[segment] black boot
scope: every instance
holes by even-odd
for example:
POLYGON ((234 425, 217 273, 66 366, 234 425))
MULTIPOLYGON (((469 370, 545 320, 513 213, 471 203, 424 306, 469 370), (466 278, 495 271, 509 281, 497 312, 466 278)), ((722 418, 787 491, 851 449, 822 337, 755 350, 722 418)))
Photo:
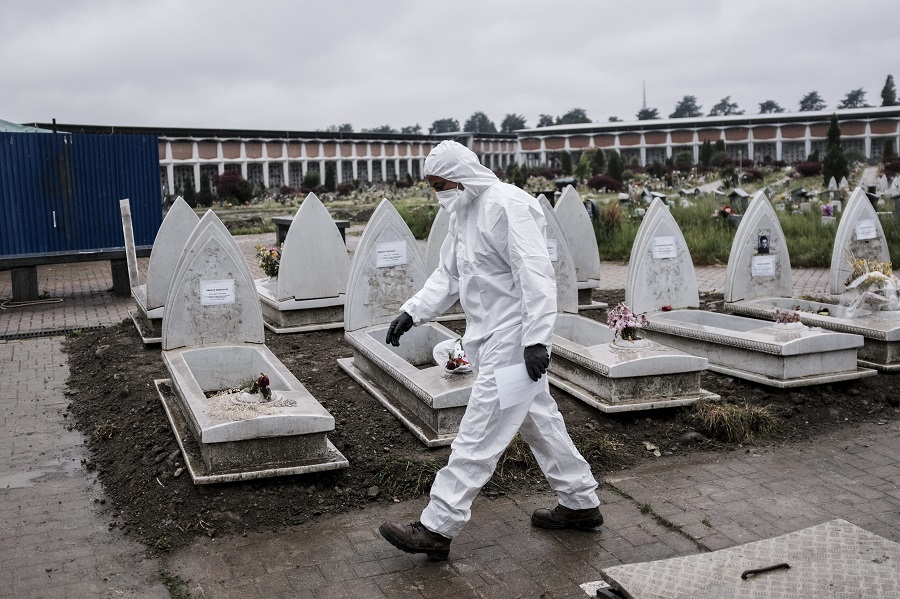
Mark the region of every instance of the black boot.
POLYGON ((599 507, 577 510, 570 509, 558 504, 552 511, 541 507, 533 513, 531 520, 532 526, 548 529, 561 529, 572 528, 591 531, 599 529, 604 521, 599 507))
POLYGON ((432 560, 447 560, 452 539, 431 531, 424 527, 419 521, 407 525, 390 522, 386 522, 380 526, 379 531, 384 538, 394 546, 408 553, 424 553, 432 560))

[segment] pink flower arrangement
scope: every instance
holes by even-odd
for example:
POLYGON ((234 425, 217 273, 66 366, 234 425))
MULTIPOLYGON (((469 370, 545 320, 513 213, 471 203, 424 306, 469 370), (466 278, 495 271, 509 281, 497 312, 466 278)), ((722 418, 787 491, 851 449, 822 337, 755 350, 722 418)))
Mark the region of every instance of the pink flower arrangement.
POLYGON ((833 216, 833 206, 830 204, 825 204, 821 206, 821 212, 822 216, 830 217, 833 216))
POLYGON ((614 332, 615 337, 619 337, 626 341, 634 341, 638 339, 638 330, 646 326, 648 322, 644 314, 635 314, 624 302, 617 304, 616 308, 608 313, 607 324, 614 332))

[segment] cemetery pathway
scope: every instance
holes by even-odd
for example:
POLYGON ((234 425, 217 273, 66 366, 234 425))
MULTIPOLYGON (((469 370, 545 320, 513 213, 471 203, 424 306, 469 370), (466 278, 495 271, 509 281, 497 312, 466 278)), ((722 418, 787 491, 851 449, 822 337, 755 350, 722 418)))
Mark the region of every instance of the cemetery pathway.
MULTIPOLYGON (((607 522, 601 534, 535 530, 528 523, 532 509, 553 504, 553 498, 542 492, 478 499, 471 524, 453 545, 450 562, 434 563, 398 552, 379 538, 376 527, 387 518, 411 522, 422 508, 422 501, 381 504, 283 530, 200 540, 163 557, 148 558, 147 548, 124 534, 93 473, 84 465, 84 437, 70 427, 65 383, 69 368, 60 337, 47 332, 115 324, 126 318, 132 301, 111 296, 109 268, 104 262, 39 269, 42 290, 62 302, 0 310, 0 386, 3 411, 0 450, 0 597, 169 597, 164 581, 195 598, 246 597, 299 598, 353 597, 586 597, 582 584, 599 580, 599 570, 607 566, 691 554, 773 536, 840 517, 895 541, 900 541, 900 425, 897 420, 848 426, 805 443, 665 457, 604 478, 600 490, 607 522)), ((821 291, 827 283, 827 270, 794 269, 795 293, 821 291)), ((725 268, 697 268, 699 289, 722 291, 725 268)), ((626 266, 604 263, 603 287, 621 290, 626 266)), ((253 244, 271 242, 271 235, 238 239, 254 270, 253 244)), ((0 272, 0 298, 11 296, 9 274, 0 272)), ((358 234, 351 231, 347 246, 352 249, 358 234)))

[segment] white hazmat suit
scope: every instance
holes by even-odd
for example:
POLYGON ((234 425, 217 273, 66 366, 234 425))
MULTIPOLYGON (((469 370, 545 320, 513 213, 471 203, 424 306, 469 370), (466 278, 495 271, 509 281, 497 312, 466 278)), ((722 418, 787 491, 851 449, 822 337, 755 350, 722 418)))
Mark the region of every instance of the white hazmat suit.
POLYGON ((545 217, 537 200, 517 187, 501 182, 491 171, 480 164, 475 154, 457 142, 445 141, 432 150, 425 162, 425 172, 464 186, 450 202, 442 193, 440 202, 451 214, 449 232, 442 246, 440 264, 421 289, 401 307, 417 325, 430 320, 448 310, 458 298, 466 314, 466 329, 463 345, 475 373, 474 386, 447 465, 435 477, 430 502, 421 515, 421 523, 429 530, 453 539, 468 521, 472 502, 492 474, 500 457, 518 431, 530 447, 562 506, 576 510, 593 508, 601 504, 594 490, 598 487, 588 464, 573 445, 548 386, 531 401, 501 409, 493 370, 523 362, 523 348, 539 344, 550 350, 556 314, 556 282, 545 239, 545 217))

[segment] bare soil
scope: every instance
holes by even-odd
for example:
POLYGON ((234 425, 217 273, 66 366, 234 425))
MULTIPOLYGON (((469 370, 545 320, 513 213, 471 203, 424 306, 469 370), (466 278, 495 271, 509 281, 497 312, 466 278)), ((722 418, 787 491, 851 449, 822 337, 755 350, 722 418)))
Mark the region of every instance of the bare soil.
MULTIPOLYGON (((335 359, 353 355, 341 331, 265 336, 269 347, 336 419, 336 430, 328 437, 349 460, 350 468, 339 471, 242 483, 196 486, 182 469, 184 465, 152 381, 169 377, 157 348, 145 349, 130 320, 113 327, 71 335, 65 344, 71 370, 66 393, 71 399, 66 415, 85 436, 90 454, 85 467, 96 471, 110 501, 110 525, 137 537, 155 551, 169 551, 199 536, 231 535, 283 528, 378 503, 417 499, 423 503, 435 471, 445 464, 450 449, 426 449, 408 430, 339 368, 335 359)), ((768 407, 777 417, 779 426, 771 433, 743 446, 710 438, 692 428, 685 417, 689 409, 667 409, 606 416, 560 391, 552 389, 573 439, 591 463, 597 478, 644 462, 702 451, 756 451, 765 447, 804 442, 822 433, 861 422, 885 422, 900 418, 896 393, 897 375, 883 374, 854 382, 791 390, 777 390, 708 372, 702 378, 703 388, 719 393, 729 403, 768 407), (645 443, 657 446, 662 456, 656 458, 645 443)), ((492 480, 481 492, 488 500, 504 494, 526 494, 549 489, 523 444, 516 442, 509 448, 492 480)), ((595 293, 595 299, 614 305, 624 299, 624 291, 595 293)), ((721 295, 705 297, 707 310, 721 307, 721 295)), ((605 311, 594 311, 592 318, 605 319, 605 311)))

